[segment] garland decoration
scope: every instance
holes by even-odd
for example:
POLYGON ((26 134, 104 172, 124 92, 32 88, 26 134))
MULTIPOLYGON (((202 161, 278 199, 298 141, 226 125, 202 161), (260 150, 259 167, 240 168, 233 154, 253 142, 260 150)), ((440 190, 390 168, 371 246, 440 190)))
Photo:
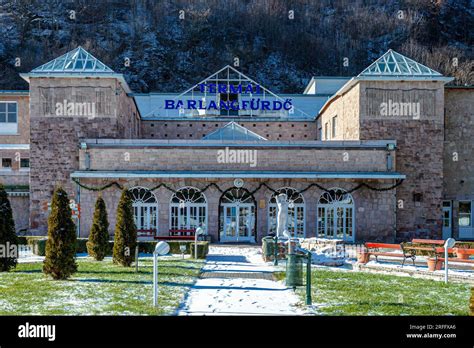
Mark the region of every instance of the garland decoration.
MULTIPOLYGON (((364 187, 372 191, 381 192, 388 191, 393 189, 399 186, 403 183, 404 179, 397 179, 396 183, 388 187, 375 187, 365 183, 360 183, 350 190, 346 190, 347 193, 351 193, 359 189, 364 187)), ((86 190, 100 192, 114 186, 122 190, 124 189, 124 186, 115 181, 102 186, 96 187, 89 186, 81 183, 78 179, 74 178, 72 179, 77 185, 86 190)), ((329 192, 330 190, 316 183, 311 183, 305 188, 297 192, 301 194, 313 187, 316 187, 321 190, 325 192, 329 192)), ((253 195, 263 187, 267 188, 269 190, 273 193, 277 193, 278 191, 268 186, 266 182, 258 184, 260 185, 252 191, 248 191, 253 195)), ((156 186, 149 188, 150 191, 154 191, 162 187, 174 193, 178 192, 172 188, 165 183, 161 183, 156 186)), ((205 192, 211 187, 215 188, 221 193, 225 192, 215 183, 210 183, 200 190, 201 192, 205 192)))

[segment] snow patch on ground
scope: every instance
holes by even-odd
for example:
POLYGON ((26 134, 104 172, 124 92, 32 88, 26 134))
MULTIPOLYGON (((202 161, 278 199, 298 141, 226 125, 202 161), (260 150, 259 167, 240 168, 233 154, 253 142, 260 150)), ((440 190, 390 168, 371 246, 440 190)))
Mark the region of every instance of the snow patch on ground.
POLYGON ((206 273, 210 273, 211 277, 199 279, 191 289, 185 301, 179 310, 177 315, 299 315, 307 313, 299 299, 292 289, 287 288, 284 283, 266 279, 256 279, 260 276, 269 276, 275 269, 271 263, 265 263, 262 258, 261 251, 258 246, 211 246, 210 251, 202 271, 206 273), (225 278, 224 273, 232 273, 236 275, 229 278, 225 278))

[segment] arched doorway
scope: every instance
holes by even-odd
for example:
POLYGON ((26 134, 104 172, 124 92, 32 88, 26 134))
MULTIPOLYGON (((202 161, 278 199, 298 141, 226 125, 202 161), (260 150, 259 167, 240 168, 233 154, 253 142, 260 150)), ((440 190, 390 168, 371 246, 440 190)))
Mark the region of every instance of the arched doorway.
POLYGON ((332 188, 320 196, 317 207, 318 237, 333 239, 343 239, 344 241, 353 242, 355 239, 355 225, 354 221, 355 217, 354 202, 352 195, 348 193, 344 190, 339 188, 332 188))
POLYGON ((222 242, 255 242, 256 224, 256 201, 252 194, 245 188, 240 188, 234 187, 225 191, 220 198, 219 207, 219 240, 222 242))
POLYGON ((191 230, 200 227, 207 233, 207 201, 205 196, 199 189, 192 187, 183 187, 173 194, 170 201, 170 230, 191 230))
POLYGON ((287 194, 288 210, 288 218, 287 229, 291 236, 301 238, 305 238, 305 204, 303 196, 293 188, 289 187, 285 187, 277 190, 271 196, 268 207, 268 233, 276 233, 277 221, 277 208, 276 197, 280 194, 287 194))
POLYGON ((158 202, 154 194, 148 189, 141 187, 134 187, 129 190, 133 203, 133 207, 135 222, 137 230, 137 235, 140 237, 150 236, 151 237, 158 235, 158 202))

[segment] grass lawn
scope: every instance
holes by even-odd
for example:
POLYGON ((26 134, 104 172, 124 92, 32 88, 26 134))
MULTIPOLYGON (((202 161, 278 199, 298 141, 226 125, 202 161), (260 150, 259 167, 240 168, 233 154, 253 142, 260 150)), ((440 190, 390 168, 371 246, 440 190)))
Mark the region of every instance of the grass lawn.
MULTIPOLYGON (((318 312, 324 315, 360 315, 365 316, 376 315, 469 315, 470 285, 457 283, 444 284, 444 282, 391 275, 376 274, 348 271, 312 270, 312 303, 318 305, 318 312)), ((304 302, 305 296, 305 286, 297 289, 298 294, 304 302)))
POLYGON ((135 267, 127 268, 114 265, 110 257, 100 262, 89 259, 78 259, 78 272, 68 281, 54 281, 42 273, 42 263, 20 264, 13 271, 0 273, 0 315, 162 315, 172 314, 183 299, 184 295, 193 284, 204 261, 176 258, 159 259, 159 307, 154 309, 152 297, 153 264, 152 257, 139 259, 139 273, 135 273, 135 267))

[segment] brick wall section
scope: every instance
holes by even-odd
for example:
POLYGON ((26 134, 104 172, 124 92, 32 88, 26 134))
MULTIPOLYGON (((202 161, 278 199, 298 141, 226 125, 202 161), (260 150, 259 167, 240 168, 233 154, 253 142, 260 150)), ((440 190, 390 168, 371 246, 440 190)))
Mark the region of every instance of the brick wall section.
POLYGON ((90 153, 90 170, 166 170, 170 171, 189 170, 196 170, 207 171, 211 170, 234 171, 245 170, 250 171, 267 170, 292 171, 367 172, 387 172, 387 152, 384 148, 380 149, 352 149, 304 148, 257 148, 236 146, 229 147, 229 150, 257 150, 257 164, 254 168, 247 163, 218 163, 218 151, 224 151, 226 147, 206 147, 202 148, 180 147, 132 147, 110 148, 99 147, 81 150, 80 170, 85 170, 85 152, 90 153), (347 155, 347 161, 344 160, 347 155))
POLYGON ((474 88, 445 88, 445 126, 444 159, 444 179, 443 183, 444 191, 444 198, 447 200, 453 200, 453 237, 457 238, 459 233, 458 216, 459 200, 474 200, 474 163, 473 159, 474 149, 474 114, 473 110, 474 100, 474 88), (457 162, 455 159, 455 153, 457 156, 457 162))
MULTIPOLYGON (((56 185, 63 185, 71 198, 75 197, 75 187, 70 180, 70 173, 78 168, 80 138, 90 137, 104 137, 125 138, 138 135, 127 132, 129 110, 120 98, 128 98, 116 79, 101 79, 41 78, 30 78, 31 140, 30 149, 31 153, 30 164, 31 169, 30 182, 30 226, 33 232, 44 233, 47 227, 47 212, 42 210, 42 203, 50 201, 51 195, 56 185), (98 116, 94 118, 83 116, 76 117, 45 116, 45 102, 41 95, 43 88, 50 88, 51 98, 49 106, 53 111, 57 102, 62 102, 65 89, 72 89, 73 93, 67 94, 69 102, 96 102, 96 94, 95 87, 107 91, 110 104, 106 110, 107 115, 98 116), (121 92, 118 96, 116 92, 121 92)), ((129 103, 134 103, 130 98, 129 103)))
MULTIPOLYGON (((317 120, 317 127, 321 129, 322 140, 357 140, 360 138, 359 121, 360 93, 360 85, 358 83, 334 102, 328 105, 328 106, 317 120), (335 136, 332 135, 334 119, 336 115, 336 132, 335 136), (325 138, 325 131, 326 123, 328 128, 328 139, 325 138)), ((390 138, 384 137, 380 139, 388 139, 390 138)))
MULTIPOLYGON (((377 240, 389 242, 393 242, 395 238, 395 196, 393 191, 375 192, 364 188, 354 192, 356 241, 367 240, 377 240)), ((203 188, 211 182, 216 182, 223 191, 233 186, 233 180, 229 179, 212 180, 208 179, 168 179, 161 181, 154 179, 136 179, 132 180, 117 180, 127 188, 132 188, 137 186, 150 188, 163 181, 175 190, 187 186, 203 188)), ((312 188, 303 193, 306 206, 306 237, 312 237, 316 236, 317 220, 317 203, 322 192, 317 188, 312 188)), ((257 242, 266 235, 268 230, 268 202, 271 196, 272 192, 265 187, 255 193, 255 198, 257 202, 257 242), (262 199, 264 204, 260 206, 262 199)), ((98 192, 81 189, 81 216, 80 220, 81 232, 81 237, 87 237, 90 230, 95 202, 98 196, 98 192)), ((220 192, 212 186, 205 193, 208 205, 208 233, 212 236, 213 242, 217 241, 218 235, 218 217, 220 192)), ((163 187, 154 192, 158 200, 159 224, 159 235, 167 236, 169 232, 170 209, 169 204, 172 192, 163 187)), ((261 182, 266 182, 271 188, 292 187, 299 190, 307 187, 312 181, 303 179, 271 180, 246 179, 244 187, 251 191, 255 189, 261 182)), ((114 187, 102 191, 102 196, 106 202, 110 225, 109 232, 113 236, 116 220, 116 210, 120 195, 120 190, 114 187)), ((327 188, 338 187, 348 190, 356 186, 358 182, 350 180, 318 180, 319 184, 327 188)), ((81 179, 81 183, 91 186, 101 186, 111 181, 99 179, 81 179)), ((369 183, 374 186, 388 186, 387 182, 373 181, 369 183)))
POLYGON ((7 95, 2 94, 0 97, 0 101, 16 101, 17 103, 18 130, 18 135, 5 135, 0 133, 0 144, 28 144, 30 136, 30 129, 29 106, 29 96, 7 95))
MULTIPOLYGON (((206 135, 222 127, 232 120, 227 121, 166 121, 142 121, 142 138, 151 139, 173 139, 194 140, 203 138, 206 135)), ((317 140, 317 128, 315 122, 293 122, 289 121, 285 122, 265 121, 252 121, 242 122, 237 119, 238 124, 270 140, 317 140)))
POLYGON ((364 140, 373 139, 393 139, 397 141, 397 154, 396 167, 399 172, 406 175, 407 179, 397 190, 397 201, 403 200, 403 209, 397 209, 397 220, 398 238, 403 239, 415 237, 441 238, 441 206, 443 195, 443 167, 444 87, 441 82, 398 82, 390 81, 386 82, 362 81, 360 85, 361 96, 360 105, 360 139, 364 140), (366 110, 370 109, 370 102, 372 106, 379 107, 379 103, 402 90, 419 90, 420 95, 419 102, 424 104, 424 110, 432 110, 432 115, 421 114, 419 120, 411 119, 391 119, 387 120, 367 114, 366 110), (381 101, 374 98, 367 98, 367 88, 386 90, 392 90, 396 92, 381 92, 381 101), (422 201, 418 203, 414 202, 414 193, 422 193, 422 201), (427 97, 428 93, 434 95, 434 100, 427 97))

